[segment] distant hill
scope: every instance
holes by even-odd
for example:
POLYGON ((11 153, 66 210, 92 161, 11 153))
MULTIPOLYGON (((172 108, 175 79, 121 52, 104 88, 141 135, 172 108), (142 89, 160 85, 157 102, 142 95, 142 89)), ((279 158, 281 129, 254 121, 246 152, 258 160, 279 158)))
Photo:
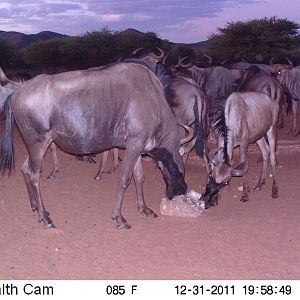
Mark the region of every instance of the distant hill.
MULTIPOLYGON (((209 41, 200 41, 202 42, 190 43, 178 43, 170 42, 171 45, 181 45, 188 46, 192 48, 200 48, 205 49, 209 48, 209 41)), ((125 30, 119 33, 122 34, 126 34, 126 33, 135 35, 139 36, 143 36, 145 33, 138 30, 131 28, 129 28, 125 30)))
POLYGON ((4 39, 5 40, 14 46, 18 48, 22 48, 26 47, 32 43, 38 41, 47 40, 55 38, 62 38, 67 37, 69 36, 49 31, 43 31, 36 34, 26 34, 18 32, 10 31, 0 31, 0 38, 4 39))
MULTIPOLYGON (((60 34, 55 32, 47 31, 43 31, 36 34, 26 34, 18 32, 10 31, 0 31, 0 39, 3 39, 7 41, 11 44, 18 48, 23 48, 29 46, 32 42, 47 40, 57 38, 63 38, 68 37, 68 35, 60 34)), ((209 41, 202 41, 201 42, 186 44, 188 43, 176 43, 170 42, 171 45, 183 45, 188 46, 194 48, 200 48, 205 49, 209 48, 209 41)), ((120 34, 127 34, 141 36, 145 35, 145 33, 138 30, 131 28, 129 28, 119 33, 120 34)))

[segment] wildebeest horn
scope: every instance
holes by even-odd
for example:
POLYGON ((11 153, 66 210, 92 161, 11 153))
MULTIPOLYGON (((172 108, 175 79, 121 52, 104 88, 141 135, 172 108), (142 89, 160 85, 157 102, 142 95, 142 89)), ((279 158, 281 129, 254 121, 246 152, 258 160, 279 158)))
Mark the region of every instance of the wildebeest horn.
POLYGON ((168 53, 163 59, 162 62, 162 64, 165 64, 166 62, 166 60, 169 55, 168 53))
POLYGON ((208 58, 209 62, 208 60, 208 63, 211 64, 213 59, 211 59, 213 58, 206 54, 203 55, 208 58))
POLYGON ((247 161, 245 162, 240 163, 237 167, 233 169, 232 174, 233 177, 241 177, 245 175, 248 172, 249 164, 247 161))
POLYGON ((210 150, 208 154, 208 158, 211 163, 215 166, 219 165, 220 163, 220 161, 217 157, 216 159, 216 154, 219 153, 217 152, 223 148, 222 146, 221 148, 210 150))
POLYGON ((291 61, 286 57, 284 58, 288 61, 289 65, 293 66, 295 65, 291 62, 293 61, 291 61))
POLYGON ((154 52, 150 52, 149 55, 150 56, 155 59, 159 61, 160 61, 164 58, 165 54, 164 52, 161 48, 157 47, 155 48, 158 49, 160 51, 160 55, 156 55, 154 52))
POLYGON ((7 82, 8 80, 8 79, 3 71, 1 67, 0 68, 0 82, 7 82))
POLYGON ((136 55, 137 53, 138 52, 144 48, 142 47, 135 49, 132 53, 132 55, 136 55))
POLYGON ((187 143, 192 140, 194 136, 194 132, 193 128, 184 124, 178 123, 178 125, 183 126, 181 127, 185 128, 188 133, 188 134, 185 138, 181 139, 180 144, 181 145, 185 144, 186 143, 187 143))
POLYGON ((189 57, 187 56, 183 57, 181 60, 179 56, 179 63, 178 61, 179 66, 183 67, 184 68, 188 68, 192 66, 192 63, 183 64, 182 62, 189 57))

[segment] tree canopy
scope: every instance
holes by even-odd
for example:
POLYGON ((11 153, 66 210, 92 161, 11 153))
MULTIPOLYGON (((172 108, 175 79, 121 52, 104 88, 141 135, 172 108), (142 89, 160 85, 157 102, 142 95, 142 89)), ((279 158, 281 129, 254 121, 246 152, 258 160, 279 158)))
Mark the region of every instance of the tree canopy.
POLYGON ((16 60, 16 55, 14 47, 9 44, 8 42, 3 39, 0 39, 0 66, 4 68, 14 64, 16 60))
POLYGON ((263 59, 268 59, 273 56, 286 55, 296 47, 299 43, 299 38, 298 31, 300 27, 297 23, 288 20, 275 17, 270 18, 254 19, 248 21, 228 22, 224 28, 218 28, 216 33, 212 34, 209 38, 212 53, 220 59, 241 59, 241 58, 252 61, 263 59))

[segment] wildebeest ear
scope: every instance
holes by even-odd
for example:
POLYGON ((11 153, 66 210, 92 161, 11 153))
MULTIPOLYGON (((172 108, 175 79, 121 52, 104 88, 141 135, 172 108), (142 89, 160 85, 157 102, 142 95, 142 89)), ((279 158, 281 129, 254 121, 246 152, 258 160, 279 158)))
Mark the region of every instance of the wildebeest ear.
POLYGON ((237 166, 237 167, 233 169, 232 174, 233 177, 241 177, 245 175, 248 171, 249 166, 248 162, 243 162, 241 163, 237 166))

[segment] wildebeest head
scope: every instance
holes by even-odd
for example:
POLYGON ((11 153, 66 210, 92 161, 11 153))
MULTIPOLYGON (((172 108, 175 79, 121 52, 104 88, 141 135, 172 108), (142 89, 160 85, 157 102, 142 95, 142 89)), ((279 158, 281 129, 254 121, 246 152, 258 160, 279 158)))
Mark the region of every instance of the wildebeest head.
POLYGON ((209 151, 208 157, 211 167, 211 171, 209 175, 208 181, 205 192, 201 198, 205 203, 205 207, 208 208, 213 205, 212 198, 218 193, 220 189, 229 184, 230 179, 233 177, 242 177, 247 173, 248 169, 248 162, 241 162, 238 166, 234 168, 231 163, 226 163, 223 157, 224 156, 222 152, 223 148, 216 151, 209 151))

